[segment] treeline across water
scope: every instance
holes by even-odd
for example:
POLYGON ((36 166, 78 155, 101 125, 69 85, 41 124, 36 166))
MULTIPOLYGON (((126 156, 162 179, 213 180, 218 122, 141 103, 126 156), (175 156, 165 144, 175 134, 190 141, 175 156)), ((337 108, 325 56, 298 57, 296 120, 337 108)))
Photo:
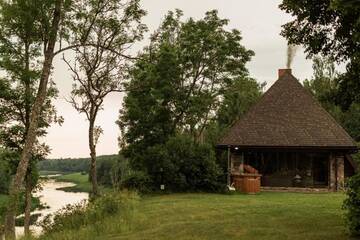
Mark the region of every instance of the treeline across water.
MULTIPOLYGON (((38 162, 38 168, 40 172, 45 174, 54 173, 69 173, 80 172, 86 174, 90 173, 89 172, 90 158, 63 158, 59 159, 48 159, 38 162)), ((97 177, 100 184, 107 185, 111 185, 115 184, 120 166, 126 165, 127 161, 122 155, 116 154, 111 155, 103 155, 97 157, 97 177)))
MULTIPOLYGON (((88 158, 69 158, 51 159, 47 159, 38 163, 38 167, 40 171, 50 171, 66 173, 75 172, 89 172, 90 157, 88 158)), ((115 154, 111 155, 106 155, 98 156, 97 158, 98 162, 98 166, 102 162, 115 162, 124 158, 120 155, 115 154)))

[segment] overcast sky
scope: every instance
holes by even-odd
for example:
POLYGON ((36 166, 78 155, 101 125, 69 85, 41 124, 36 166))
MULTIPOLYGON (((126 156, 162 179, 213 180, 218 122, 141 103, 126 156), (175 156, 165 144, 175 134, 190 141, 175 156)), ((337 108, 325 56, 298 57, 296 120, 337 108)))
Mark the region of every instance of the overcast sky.
MULTIPOLYGON (((287 42, 279 34, 281 30, 281 25, 289 21, 292 17, 279 10, 278 5, 282 1, 256 0, 141 0, 142 7, 147 11, 147 16, 143 20, 151 32, 157 28, 166 13, 177 8, 183 10, 185 18, 192 17, 196 19, 202 18, 205 12, 214 9, 218 9, 220 17, 230 19, 229 27, 240 30, 243 38, 242 43, 245 47, 254 51, 255 55, 247 66, 251 76, 261 82, 267 82, 267 89, 277 78, 277 69, 285 67, 287 42)), ((65 99, 69 96, 72 84, 71 75, 64 63, 59 58, 54 61, 54 70, 53 78, 60 92, 59 97, 55 102, 59 114, 63 116, 65 121, 61 127, 55 125, 49 128, 47 137, 43 139, 52 149, 49 158, 84 157, 89 156, 87 127, 89 127, 84 115, 79 115, 65 99)), ((122 105, 122 94, 111 94, 105 101, 105 106, 103 111, 99 113, 97 124, 103 128, 104 132, 97 147, 97 155, 112 154, 119 152, 118 143, 119 128, 115 123, 118 117, 118 112, 122 105)), ((292 67, 294 75, 301 80, 311 77, 312 73, 311 60, 306 60, 302 49, 298 49, 292 67)), ((141 45, 145 45, 149 40, 145 38, 141 45)))

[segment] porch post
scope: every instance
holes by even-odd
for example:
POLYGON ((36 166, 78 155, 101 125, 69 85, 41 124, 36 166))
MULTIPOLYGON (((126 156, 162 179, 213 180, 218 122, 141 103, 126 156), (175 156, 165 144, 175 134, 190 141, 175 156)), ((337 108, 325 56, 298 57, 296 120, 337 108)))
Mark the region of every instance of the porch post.
POLYGON ((342 190, 344 186, 344 157, 342 156, 340 156, 336 158, 337 171, 336 176, 337 177, 336 182, 337 183, 336 190, 342 190))
POLYGON ((337 189, 337 167, 336 160, 335 156, 331 153, 329 157, 329 189, 333 191, 336 191, 337 189))
POLYGON ((230 186, 231 184, 231 157, 230 146, 228 146, 227 151, 227 169, 228 167, 227 176, 227 185, 230 186))
POLYGON ((239 167, 240 173, 244 173, 244 154, 245 153, 241 152, 240 159, 240 169, 239 167))

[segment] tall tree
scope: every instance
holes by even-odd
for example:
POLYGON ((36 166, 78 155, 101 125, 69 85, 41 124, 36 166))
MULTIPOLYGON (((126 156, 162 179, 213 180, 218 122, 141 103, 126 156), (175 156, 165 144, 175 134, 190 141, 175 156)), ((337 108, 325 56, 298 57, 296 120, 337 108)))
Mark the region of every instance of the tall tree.
POLYGON ((223 98, 217 113, 216 121, 221 130, 232 125, 246 113, 249 109, 260 97, 263 89, 266 83, 260 84, 254 79, 247 77, 245 78, 236 78, 224 93, 223 98))
POLYGON ((190 134, 195 142, 202 142, 205 129, 215 117, 226 90, 232 87, 235 79, 248 79, 248 72, 245 65, 254 53, 241 45, 241 36, 238 30, 225 30, 229 20, 219 18, 216 10, 207 12, 203 19, 196 21, 190 18, 187 22, 182 20, 182 12, 178 10, 168 14, 157 31, 151 36, 151 42, 140 55, 139 59, 131 70, 130 81, 127 86, 130 91, 125 98, 123 108, 118 122, 123 133, 123 146, 127 155, 131 157, 132 166, 149 172, 154 164, 147 161, 145 156, 147 149, 158 144, 165 144, 169 138, 179 133, 190 134))
MULTIPOLYGON (((93 22, 99 17, 96 13, 101 12, 101 7, 107 6, 107 0, 84 0, 80 1, 60 0, 46 0, 42 1, 32 0, 15 0, 10 2, 6 1, 1 2, 0 16, 8 15, 12 19, 25 19, 30 16, 33 20, 33 24, 27 27, 36 26, 33 33, 37 35, 41 41, 41 46, 42 52, 38 59, 41 63, 40 74, 36 95, 31 110, 29 125, 24 144, 15 176, 10 187, 10 205, 9 203, 6 219, 6 236, 9 240, 15 238, 15 214, 18 203, 18 198, 29 164, 30 156, 36 141, 37 132, 42 109, 44 105, 48 91, 48 85, 52 67, 52 63, 55 56, 62 53, 67 50, 73 49, 82 46, 86 46, 91 48, 96 45, 89 36, 89 34, 93 28, 93 22), (28 7, 28 11, 10 11, 2 5, 19 6, 25 2, 28 7), (79 13, 79 9, 84 9, 80 6, 87 6, 91 6, 90 11, 95 13, 89 16, 79 13), (57 41, 60 49, 55 49, 57 41)), ((12 31, 5 36, 2 36, 3 43, 15 50, 13 41, 18 38, 18 32, 12 31)), ((122 55, 114 49, 110 49, 108 45, 101 48, 107 48, 117 54, 122 55)))
MULTIPOLYGON (((40 66, 37 61, 41 53, 41 41, 39 37, 36 33, 36 26, 34 17, 29 13, 26 17, 13 19, 11 15, 4 14, 1 19, 0 30, 2 34, 0 42, 0 55, 1 53, 0 65, 5 75, 1 80, 3 89, 0 94, 0 99, 2 103, 0 108, 7 120, 0 124, 2 131, 0 134, 0 144, 7 149, 21 154, 30 122, 31 107, 34 101, 37 86, 40 74, 40 66), (9 45, 10 40, 6 37, 13 32, 17 32, 17 38, 12 40, 12 46, 9 45)), ((36 141, 35 146, 31 154, 30 166, 26 175, 25 194, 25 212, 24 223, 25 235, 29 235, 30 216, 32 192, 37 183, 36 163, 38 159, 43 159, 49 151, 49 147, 36 141)), ((49 89, 47 97, 43 109, 37 135, 42 136, 46 135, 46 129, 54 119, 61 121, 61 118, 57 118, 55 109, 51 104, 51 98, 56 96, 57 92, 53 85, 49 89)), ((13 12, 20 13, 29 11, 29 2, 23 1, 16 5, 3 3, 2 7, 5 13, 9 13, 13 12)), ((17 165, 17 162, 12 163, 17 165)))
MULTIPOLYGON (((102 131, 101 127, 95 125, 98 113, 103 107, 103 102, 106 96, 112 92, 122 92, 122 82, 125 77, 126 73, 131 57, 126 57, 126 51, 134 43, 142 38, 143 33, 146 29, 145 25, 141 24, 141 17, 146 13, 139 6, 138 1, 121 2, 117 0, 110 0, 100 3, 94 1, 89 4, 101 4, 98 12, 88 10, 96 8, 83 5, 79 13, 90 19, 95 19, 92 23, 92 29, 87 33, 88 37, 94 45, 90 50, 87 46, 75 47, 75 63, 71 64, 68 60, 64 59, 73 74, 74 83, 70 102, 77 111, 85 114, 89 122, 88 137, 91 160, 90 167, 90 177, 92 184, 92 193, 95 198, 99 193, 97 181, 96 164, 96 145, 102 131)), ((81 28, 76 31, 81 33, 81 28)))
MULTIPOLYGON (((48 29, 50 19, 45 19, 50 15, 42 15, 41 11, 52 12, 53 3, 45 1, 41 3, 30 1, 15 1, 13 2, 1 1, 1 22, 4 23, 1 34, 1 67, 7 71, 13 80, 20 79, 22 83, 19 87, 23 89, 24 96, 16 96, 19 100, 16 108, 19 112, 24 111, 22 120, 23 128, 23 141, 21 145, 22 156, 17 168, 15 177, 10 187, 10 201, 6 221, 6 237, 10 239, 14 238, 14 214, 16 213, 18 198, 24 178, 28 171, 28 165, 30 156, 33 152, 33 147, 37 133, 38 117, 40 114, 47 95, 46 87, 50 71, 51 63, 51 58, 50 53, 54 47, 51 42, 55 43, 56 36, 54 31, 55 26, 60 20, 60 10, 62 3, 60 0, 55 5, 52 28, 48 29), (38 68, 35 71, 30 69, 30 65, 40 54, 41 43, 44 43, 45 60, 41 78, 39 82, 41 89, 37 95, 36 100, 32 99, 33 95, 32 93, 35 82, 38 75, 38 68), (19 106, 20 99, 23 99, 23 106, 19 106), (35 102, 31 111, 31 102, 35 102), (30 58, 33 60, 31 63, 30 58)), ((15 127, 11 130, 21 131, 19 127, 15 127)), ((29 213, 27 210, 27 220, 29 213)), ((27 189, 28 193, 31 190, 27 189)))
POLYGON ((306 1, 284 0, 280 6, 281 9, 293 15, 295 19, 283 25, 282 35, 288 39, 289 43, 294 44, 303 45, 310 58, 319 53, 325 56, 330 56, 339 62, 343 61, 347 63, 347 72, 341 76, 340 87, 343 91, 339 91, 338 99, 344 109, 348 108, 354 101, 359 102, 360 96, 360 79, 359 75, 360 69, 360 3, 356 0, 349 1, 347 0, 314 0, 306 1))
POLYGON ((334 61, 330 58, 316 56, 313 60, 313 78, 304 80, 304 87, 310 90, 317 99, 326 110, 341 124, 343 116, 343 111, 337 103, 336 97, 338 93, 338 83, 340 75, 336 70, 334 61))
POLYGON ((336 121, 344 127, 354 140, 359 141, 360 139, 360 104, 356 102, 351 103, 347 109, 343 109, 338 99, 339 92, 342 92, 341 85, 339 87, 339 81, 342 81, 343 74, 338 73, 335 69, 335 64, 331 58, 321 57, 318 56, 313 59, 313 77, 304 81, 304 87, 310 90, 317 99, 326 110, 334 117, 336 121))

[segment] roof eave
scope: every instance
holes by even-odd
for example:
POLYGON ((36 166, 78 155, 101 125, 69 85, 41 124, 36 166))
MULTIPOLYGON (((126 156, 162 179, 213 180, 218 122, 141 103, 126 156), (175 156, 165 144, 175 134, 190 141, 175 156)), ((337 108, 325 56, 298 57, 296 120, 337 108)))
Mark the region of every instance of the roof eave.
POLYGON ((356 146, 294 146, 274 145, 246 145, 226 144, 218 144, 217 143, 216 148, 222 149, 230 147, 230 148, 234 148, 236 147, 241 150, 242 149, 285 149, 298 150, 296 149, 303 150, 338 150, 345 151, 354 152, 354 153, 359 151, 359 148, 356 146))

